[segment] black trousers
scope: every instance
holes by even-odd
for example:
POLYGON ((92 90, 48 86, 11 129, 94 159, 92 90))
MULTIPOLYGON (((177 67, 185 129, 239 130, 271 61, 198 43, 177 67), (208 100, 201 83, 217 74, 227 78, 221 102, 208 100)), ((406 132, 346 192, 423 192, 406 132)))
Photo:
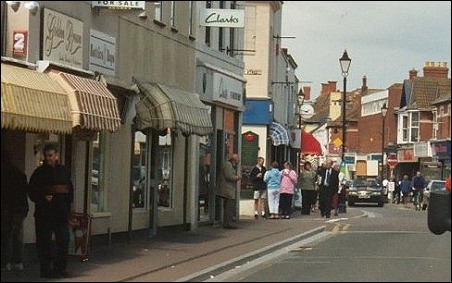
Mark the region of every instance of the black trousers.
POLYGON ((322 186, 319 192, 319 207, 321 212, 321 216, 328 216, 328 218, 331 214, 331 204, 334 193, 329 187, 322 186))
POLYGON ((36 242, 41 274, 42 273, 49 273, 53 270, 58 272, 65 271, 67 266, 67 257, 69 241, 69 229, 67 221, 63 221, 59 219, 38 217, 40 218, 35 218, 36 232, 36 242), (52 254, 54 249, 52 241, 52 235, 55 234, 55 240, 56 250, 55 255, 52 254))
POLYGON ((282 216, 290 216, 292 211, 292 202, 293 194, 281 193, 280 196, 279 209, 281 213, 282 216))
POLYGON ((317 191, 313 190, 302 190, 302 208, 301 213, 303 214, 310 215, 311 205, 315 204, 315 203, 317 199, 317 191))
POLYGON ((224 207, 223 214, 223 226, 232 226, 233 219, 235 212, 235 204, 236 200, 222 197, 223 201, 223 209, 224 207))

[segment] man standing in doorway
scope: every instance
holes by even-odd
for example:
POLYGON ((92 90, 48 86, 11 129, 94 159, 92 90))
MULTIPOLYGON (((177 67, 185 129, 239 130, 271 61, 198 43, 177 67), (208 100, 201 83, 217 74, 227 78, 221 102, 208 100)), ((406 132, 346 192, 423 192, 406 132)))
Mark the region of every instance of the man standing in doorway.
POLYGON ((238 165, 240 162, 239 154, 233 153, 229 159, 222 167, 220 178, 219 186, 217 194, 223 199, 224 214, 223 219, 223 228, 228 229, 236 229, 237 227, 232 224, 233 217, 234 213, 234 205, 236 200, 237 182, 241 179, 241 175, 238 172, 238 165))
POLYGON ((43 165, 37 168, 31 176, 29 184, 29 197, 35 204, 36 243, 40 267, 40 276, 43 278, 56 278, 69 277, 66 270, 69 239, 69 234, 68 219, 70 212, 73 199, 73 188, 70 170, 66 167, 58 163, 59 157, 58 147, 52 144, 48 144, 43 147, 44 162, 43 165), (55 234, 56 252, 56 257, 52 260, 52 254, 54 249, 52 243, 52 235, 55 234))

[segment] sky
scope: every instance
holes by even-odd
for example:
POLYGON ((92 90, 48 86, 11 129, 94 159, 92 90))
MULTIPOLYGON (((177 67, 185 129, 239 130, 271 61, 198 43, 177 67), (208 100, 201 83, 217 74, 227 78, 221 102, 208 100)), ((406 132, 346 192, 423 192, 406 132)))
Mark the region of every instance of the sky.
POLYGON ((415 1, 341 1, 337 2, 327 1, 284 1, 282 13, 282 36, 295 36, 296 38, 282 38, 281 46, 288 49, 288 53, 292 55, 298 66, 296 73, 301 82, 300 86, 311 86, 311 99, 317 97, 321 88, 321 83, 329 81, 337 81, 337 88, 343 91, 343 79, 339 61, 345 48, 352 59, 347 80, 347 91, 361 87, 363 76, 367 76, 368 88, 385 89, 394 83, 401 83, 408 78, 408 71, 414 68, 419 71, 418 76, 423 76, 422 69, 426 61, 446 62, 449 69, 451 68, 451 1, 415 1))

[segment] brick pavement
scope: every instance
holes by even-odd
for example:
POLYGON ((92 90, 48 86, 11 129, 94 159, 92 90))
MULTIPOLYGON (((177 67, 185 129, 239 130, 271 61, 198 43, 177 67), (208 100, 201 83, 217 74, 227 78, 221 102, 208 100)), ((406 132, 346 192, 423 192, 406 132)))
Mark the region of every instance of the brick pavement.
MULTIPOLYGON (((327 219, 323 218, 317 213, 306 216, 301 215, 299 211, 295 212, 294 217, 288 220, 255 220, 249 210, 241 210, 241 219, 237 224, 238 230, 226 230, 219 226, 201 226, 195 231, 183 231, 179 228, 160 229, 156 236, 149 238, 145 231, 134 232, 131 243, 127 244, 126 235, 114 235, 111 247, 105 237, 94 237, 92 251, 89 261, 81 262, 71 256, 68 267, 74 277, 54 280, 60 282, 126 281, 157 282, 192 281, 202 279, 205 273, 214 274, 238 264, 260 257, 276 249, 324 231, 328 224, 327 219)), ((35 247, 26 246, 25 271, 2 272, 1 282, 41 282, 48 281, 39 278, 35 247)), ((330 219, 345 217, 349 218, 362 216, 361 210, 354 208, 348 208, 347 213, 330 219)))

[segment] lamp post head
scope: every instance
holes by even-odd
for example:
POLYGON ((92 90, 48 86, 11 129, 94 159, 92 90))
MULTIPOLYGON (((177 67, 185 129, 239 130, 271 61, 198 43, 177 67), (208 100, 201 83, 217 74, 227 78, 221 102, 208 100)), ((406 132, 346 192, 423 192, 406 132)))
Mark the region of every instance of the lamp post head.
POLYGON ((385 115, 386 116, 388 109, 387 105, 386 104, 385 102, 381 108, 381 113, 384 119, 385 115))
POLYGON ((347 77, 350 65, 351 65, 351 60, 348 55, 347 50, 344 50, 344 52, 342 56, 339 60, 341 66, 342 74, 344 78, 347 77))
POLYGON ((7 5, 8 5, 12 8, 14 12, 17 12, 20 6, 20 1, 6 1, 7 5))

